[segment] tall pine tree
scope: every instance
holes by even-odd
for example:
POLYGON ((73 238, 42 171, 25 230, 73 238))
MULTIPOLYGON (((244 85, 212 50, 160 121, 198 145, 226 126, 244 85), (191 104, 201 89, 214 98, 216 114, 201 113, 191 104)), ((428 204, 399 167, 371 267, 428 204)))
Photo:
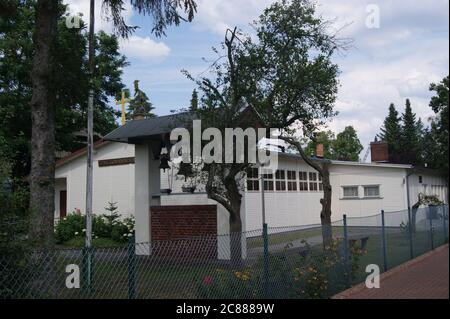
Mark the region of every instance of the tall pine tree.
POLYGON ((389 107, 389 113, 387 117, 386 117, 378 135, 380 139, 388 143, 390 157, 390 161, 395 162, 400 161, 401 152, 401 148, 399 144, 400 139, 401 141, 402 129, 399 115, 393 103, 391 103, 389 107))
POLYGON ((413 164, 418 164, 420 160, 419 133, 418 135, 416 116, 412 111, 410 100, 406 99, 405 111, 402 115, 402 127, 400 143, 401 151, 401 158, 400 162, 404 163, 413 164))
POLYGON ((190 110, 192 111, 196 111, 198 108, 198 94, 195 88, 192 93, 192 95, 190 103, 190 110))
POLYGON ((139 115, 143 116, 145 118, 149 118, 157 116, 151 112, 154 110, 153 104, 149 100, 147 96, 139 87, 139 80, 134 80, 134 89, 135 91, 133 99, 131 99, 128 107, 129 111, 127 114, 128 119, 133 119, 134 116, 139 115))

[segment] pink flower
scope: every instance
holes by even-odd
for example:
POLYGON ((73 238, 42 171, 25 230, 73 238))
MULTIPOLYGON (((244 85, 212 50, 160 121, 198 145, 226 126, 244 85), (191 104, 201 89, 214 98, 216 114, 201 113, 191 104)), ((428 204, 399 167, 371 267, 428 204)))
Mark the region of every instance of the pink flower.
POLYGON ((213 281, 214 281, 212 276, 206 276, 203 280, 203 284, 205 285, 209 285, 213 283, 213 281))

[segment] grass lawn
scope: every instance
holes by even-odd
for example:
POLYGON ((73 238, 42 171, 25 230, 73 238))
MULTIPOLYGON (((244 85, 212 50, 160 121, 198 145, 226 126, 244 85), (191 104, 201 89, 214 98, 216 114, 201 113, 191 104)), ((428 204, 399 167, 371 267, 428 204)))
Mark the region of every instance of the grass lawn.
MULTIPOLYGON (((308 239, 315 237, 322 236, 322 231, 321 227, 316 227, 312 228, 304 229, 285 232, 275 233, 269 235, 269 245, 286 244, 294 242, 292 241, 304 240, 308 241, 308 239)), ((260 247, 263 247, 263 240, 262 236, 247 238, 247 247, 248 249, 260 247)), ((332 226, 333 237, 343 237, 343 227, 339 226, 332 226)))
MULTIPOLYGON (((123 247, 127 245, 126 243, 120 243, 109 238, 94 238, 93 237, 92 242, 93 247, 98 248, 106 248, 119 247, 123 247)), ((83 237, 76 237, 72 239, 61 244, 56 246, 62 248, 83 248, 85 245, 85 238, 83 237)))

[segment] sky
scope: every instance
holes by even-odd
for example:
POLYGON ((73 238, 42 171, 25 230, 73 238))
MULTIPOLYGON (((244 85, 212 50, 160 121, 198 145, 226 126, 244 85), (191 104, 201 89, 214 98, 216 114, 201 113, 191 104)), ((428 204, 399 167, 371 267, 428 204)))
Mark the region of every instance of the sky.
MULTIPOLYGON (((394 103, 399 113, 403 112, 406 98, 410 99, 413 110, 425 123, 433 113, 428 104, 432 93, 428 89, 430 83, 438 82, 448 75, 449 63, 449 0, 444 0, 317 0, 317 14, 332 22, 332 28, 339 31, 340 36, 353 39, 352 47, 344 53, 333 57, 341 71, 339 78, 340 85, 335 106, 338 115, 329 121, 327 128, 337 133, 349 125, 354 126, 364 147, 363 154, 381 127, 390 103, 394 103)), ((275 2, 270 0, 197 0, 198 10, 193 22, 169 28, 165 37, 158 38, 151 34, 151 19, 140 15, 131 9, 130 4, 125 5, 124 17, 129 24, 141 27, 129 39, 120 41, 121 52, 127 56, 130 66, 124 68, 123 80, 128 88, 133 88, 133 80, 139 80, 141 89, 148 95, 157 115, 166 115, 172 111, 188 107, 194 84, 181 73, 184 68, 195 77, 205 71, 216 56, 211 47, 219 48, 227 29, 235 26, 249 32, 249 23, 260 15, 264 8, 275 2)), ((81 12, 87 21, 89 14, 89 0, 65 0, 73 14, 81 12)), ((111 23, 106 20, 101 8, 101 0, 96 0, 96 30, 112 31, 111 23)))

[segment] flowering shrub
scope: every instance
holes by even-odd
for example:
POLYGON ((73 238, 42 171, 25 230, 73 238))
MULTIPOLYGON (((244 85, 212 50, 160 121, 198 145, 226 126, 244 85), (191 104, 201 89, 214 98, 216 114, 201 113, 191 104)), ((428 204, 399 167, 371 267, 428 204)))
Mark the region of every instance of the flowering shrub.
MULTIPOLYGON (((129 238, 134 234, 134 226, 135 222, 133 217, 128 217, 121 220, 119 214, 112 214, 108 215, 92 215, 92 234, 93 238, 108 238, 120 243, 127 242, 129 238)), ((86 228, 86 216, 80 213, 73 212, 60 220, 55 227, 55 238, 58 243, 64 243, 78 236, 85 237, 86 228)))
POLYGON ((130 237, 134 235, 135 220, 134 217, 128 217, 123 220, 124 221, 116 220, 112 223, 111 238, 112 239, 118 242, 126 242, 128 241, 130 237))
POLYGON ((72 213, 61 219, 59 221, 55 227, 55 237, 58 243, 62 243, 67 241, 82 233, 85 226, 85 216, 80 214, 72 213))
POLYGON ((198 290, 200 298, 304 298, 309 299, 328 298, 338 292, 344 290, 347 286, 348 282, 352 280, 359 269, 359 258, 365 252, 355 246, 349 247, 349 262, 346 266, 343 251, 343 240, 334 240, 330 246, 324 248, 320 245, 311 247, 305 242, 307 253, 300 255, 298 250, 289 246, 280 254, 269 254, 267 262, 268 266, 268 275, 266 283, 264 273, 264 258, 262 257, 244 270, 238 271, 234 270, 218 269, 213 273, 209 273, 201 279, 198 290))
POLYGON ((327 298, 340 291, 344 290, 347 286, 355 277, 356 273, 359 269, 359 260, 361 255, 366 253, 355 246, 349 246, 349 258, 348 265, 345 264, 345 260, 343 252, 343 240, 333 240, 331 245, 319 250, 310 249, 310 253, 299 261, 298 266, 293 270, 294 278, 294 295, 298 298, 306 298, 310 299, 323 298, 327 298))
POLYGON ((207 275, 203 277, 199 286, 198 293, 201 298, 256 298, 257 288, 252 270, 248 268, 242 271, 218 269, 212 274, 207 275))

